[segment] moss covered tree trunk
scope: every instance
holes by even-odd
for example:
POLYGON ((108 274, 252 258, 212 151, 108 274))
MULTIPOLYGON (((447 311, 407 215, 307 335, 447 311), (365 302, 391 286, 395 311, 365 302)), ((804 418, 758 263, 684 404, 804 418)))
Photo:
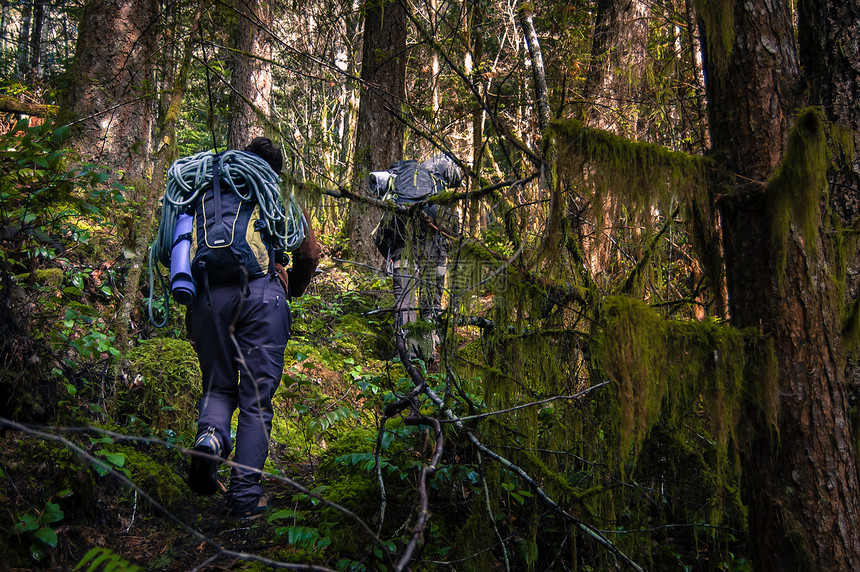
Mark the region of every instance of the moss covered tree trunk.
POLYGON ((120 330, 118 345, 124 345, 126 328, 131 326, 132 309, 138 300, 138 280, 151 225, 146 224, 153 210, 150 163, 155 107, 153 58, 158 35, 158 3, 154 0, 89 0, 85 5, 80 21, 74 62, 70 74, 71 81, 61 98, 61 118, 74 122, 72 143, 86 159, 112 168, 115 177, 123 179, 135 209, 126 225, 128 236, 123 237, 123 243, 134 251, 122 305, 119 310, 120 330))
MULTIPOLYGON (((404 135, 404 124, 398 118, 406 96, 406 15, 402 6, 389 0, 367 0, 364 5, 364 27, 361 72, 361 92, 359 105, 355 152, 355 188, 367 192, 367 174, 373 170, 385 170, 395 161, 401 159, 404 135)), ((359 260, 366 261, 379 259, 370 236, 378 221, 378 212, 357 202, 350 202, 344 232, 349 238, 351 254, 359 260)))
POLYGON ((149 247, 156 228, 156 222, 160 215, 159 200, 164 192, 167 170, 178 154, 177 125, 179 121, 179 111, 185 94, 191 62, 193 43, 200 24, 202 5, 199 3, 190 25, 179 69, 166 74, 174 80, 169 86, 165 83, 165 93, 163 99, 163 110, 156 139, 160 143, 154 154, 153 162, 155 175, 150 183, 137 225, 138 237, 128 273, 123 301, 119 311, 119 322, 122 326, 117 334, 117 345, 123 352, 131 347, 130 341, 133 328, 132 319, 134 308, 137 303, 141 277, 149 252, 149 247))
POLYGON ((707 46, 706 71, 713 153, 730 176, 725 195, 720 199, 731 323, 738 328, 751 328, 772 341, 778 370, 775 386, 748 387, 750 394, 758 397, 747 413, 748 439, 741 445, 743 457, 743 494, 749 509, 749 530, 756 570, 855 570, 860 568, 860 493, 843 386, 843 355, 839 318, 842 302, 832 278, 828 232, 822 232, 822 217, 818 215, 823 189, 823 125, 818 114, 806 112, 796 126, 803 139, 795 141, 801 158, 785 153, 799 103, 795 97, 802 82, 788 1, 726 0, 700 4, 707 46), (782 160, 806 176, 786 171, 774 177, 782 160), (774 232, 785 214, 796 224, 774 232), (792 210, 787 204, 804 205, 792 210))

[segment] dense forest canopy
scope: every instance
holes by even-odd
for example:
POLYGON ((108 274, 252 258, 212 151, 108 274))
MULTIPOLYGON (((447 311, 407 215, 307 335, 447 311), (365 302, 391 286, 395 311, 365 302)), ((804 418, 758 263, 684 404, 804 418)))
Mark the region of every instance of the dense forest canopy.
POLYGON ((0 6, 0 474, 2 568, 16 569, 579 570, 855 570, 860 568, 860 396, 857 232, 860 212, 860 3, 856 0, 543 0, 539 2, 367 0, 362 2, 229 0, 81 0, 4 2, 0 6), (220 499, 194 496, 185 482, 201 390, 200 369, 186 331, 185 308, 164 295, 166 269, 148 257, 158 230, 167 170, 181 156, 240 147, 259 134, 272 138, 286 152, 281 194, 305 207, 323 247, 322 264, 307 293, 292 300, 293 333, 279 390, 265 479, 274 507, 254 524, 232 521, 220 499), (404 326, 394 317, 391 272, 370 239, 383 213, 397 211, 416 229, 423 207, 453 212, 442 315, 404 326), (447 154, 464 174, 462 186, 444 190, 409 210, 371 192, 368 175, 404 158, 423 159, 447 154), (440 367, 410 357, 407 344, 438 327, 440 367))

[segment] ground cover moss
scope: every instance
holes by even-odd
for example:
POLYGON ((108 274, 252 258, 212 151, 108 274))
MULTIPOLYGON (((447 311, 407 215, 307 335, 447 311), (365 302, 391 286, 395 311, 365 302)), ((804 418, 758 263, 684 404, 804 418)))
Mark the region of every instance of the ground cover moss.
POLYGON ((122 419, 140 419, 160 433, 170 432, 191 443, 196 433, 196 408, 202 393, 201 375, 196 354, 189 342, 170 338, 154 338, 144 341, 129 352, 126 357, 129 384, 118 386, 113 407, 114 415, 122 419))
MULTIPOLYGON (((128 459, 125 465, 131 476, 131 480, 146 493, 163 505, 170 506, 189 495, 184 472, 179 473, 172 467, 181 462, 176 458, 168 458, 176 455, 174 451, 159 449, 153 450, 153 455, 130 446, 117 446, 114 451, 124 455, 128 459)), ((143 510, 154 510, 146 503, 141 503, 143 510)))

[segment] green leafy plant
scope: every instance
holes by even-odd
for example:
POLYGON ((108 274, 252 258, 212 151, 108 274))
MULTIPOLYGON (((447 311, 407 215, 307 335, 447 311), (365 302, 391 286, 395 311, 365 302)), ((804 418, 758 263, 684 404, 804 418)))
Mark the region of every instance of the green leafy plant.
POLYGON ((57 533, 50 525, 63 519, 64 513, 58 504, 48 501, 43 509, 35 514, 28 513, 19 516, 12 530, 13 533, 23 537, 31 538, 32 542, 29 547, 30 556, 34 561, 39 562, 45 557, 47 550, 56 548, 58 541, 57 533))
MULTIPOLYGON (((111 321, 104 319, 106 306, 117 302, 112 262, 96 262, 114 256, 105 251, 121 241, 113 240, 124 211, 123 185, 108 185, 109 173, 100 166, 77 163, 76 153, 63 147, 70 135, 70 127, 49 122, 33 126, 26 120, 19 120, 10 131, 0 133, 0 226, 4 229, 0 274, 13 288, 7 291, 6 313, 0 320, 17 324, 4 343, 14 348, 13 359, 0 375, 0 382, 13 382, 26 369, 28 383, 45 385, 45 392, 36 388, 18 388, 21 402, 12 404, 13 409, 39 412, 54 405, 38 401, 61 374, 69 399, 62 405, 77 414, 80 402, 91 401, 92 393, 82 391, 99 375, 89 375, 94 370, 105 372, 105 363, 118 355, 111 321)), ((103 395, 103 384, 98 383, 99 396, 103 395)))
POLYGON ((90 565, 85 570, 85 572, 95 572, 100 566, 104 565, 103 572, 137 572, 144 569, 132 564, 115 553, 108 548, 100 547, 93 547, 84 556, 75 567, 74 570, 84 570, 84 566, 90 565))
POLYGON ((309 550, 318 551, 331 544, 331 539, 321 535, 318 529, 314 527, 298 525, 302 518, 301 514, 294 510, 290 509, 285 509, 276 512, 268 518, 268 522, 275 524, 281 521, 292 521, 292 524, 277 527, 274 532, 276 539, 286 538, 288 543, 297 547, 309 550))
MULTIPOLYGON (((129 457, 124 452, 117 452, 106 449, 102 449, 96 453, 97 457, 103 462, 92 464, 93 468, 100 476, 104 476, 115 470, 121 473, 131 480, 131 473, 125 465, 129 457)), ((109 437, 96 438, 90 437, 90 441, 94 445, 102 444, 111 445, 115 442, 109 437)))

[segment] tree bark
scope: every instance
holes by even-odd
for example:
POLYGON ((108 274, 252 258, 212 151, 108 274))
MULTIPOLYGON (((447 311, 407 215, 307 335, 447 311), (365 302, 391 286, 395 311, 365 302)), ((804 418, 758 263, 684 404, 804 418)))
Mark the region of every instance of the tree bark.
POLYGON ((44 1, 34 1, 30 39, 29 58, 29 68, 26 75, 31 82, 35 81, 41 74, 41 44, 42 32, 45 16, 45 8, 44 1))
POLYGON ((594 33, 588 72, 584 89, 585 99, 591 105, 586 112, 586 122, 589 126, 610 131, 636 140, 639 111, 637 102, 648 44, 648 4, 640 0, 598 0, 594 33))
MULTIPOLYGON (((469 0, 468 5, 468 26, 467 35, 468 41, 467 58, 471 58, 466 66, 466 70, 481 97, 485 97, 487 89, 481 70, 484 48, 484 32, 483 28, 485 16, 484 6, 482 0, 469 0)), ((486 114, 484 107, 476 100, 472 112, 471 128, 472 166, 470 178, 470 189, 478 189, 482 187, 482 175, 484 164, 484 129, 486 114)), ((482 204, 477 201, 470 201, 464 214, 468 214, 467 227, 470 236, 477 236, 481 226, 482 204)))
MULTIPOLYGON (((589 66, 584 87, 585 99, 590 106, 583 111, 583 120, 587 126, 604 130, 633 139, 639 139, 641 134, 637 130, 639 109, 636 103, 641 87, 648 42, 648 6, 641 0, 598 0, 589 66)), ((599 276, 609 268, 616 246, 605 234, 604 229, 619 218, 617 210, 624 207, 608 195, 600 209, 601 218, 597 231, 581 229, 585 261, 592 276, 599 276)))
MULTIPOLYGON (((149 185, 139 220, 136 245, 129 270, 122 304, 119 311, 119 323, 125 326, 131 326, 134 307, 137 303, 140 278, 159 215, 159 199, 164 190, 163 183, 166 179, 167 169, 178 156, 177 126, 181 104, 184 98, 191 61, 193 42, 199 28, 203 2, 199 2, 184 47, 179 69, 168 74, 174 80, 167 93, 166 103, 159 125, 157 140, 159 145, 154 154, 154 176, 149 185)), ((132 328, 120 327, 117 337, 117 346, 122 350, 130 349, 127 345, 132 328)), ((150 296, 156 295, 150 291, 150 296)))
POLYGON ((152 57, 156 43, 158 5, 155 0, 91 0, 86 3, 80 22, 74 63, 72 67, 70 87, 63 95, 61 105, 63 117, 74 121, 72 144, 91 160, 123 171, 130 181, 140 181, 148 177, 154 109, 152 57))
MULTIPOLYGON (((364 7, 365 17, 361 70, 361 95, 359 105, 355 153, 355 188, 366 194, 368 173, 373 170, 385 170, 394 162, 402 158, 404 126, 397 116, 406 97, 406 15, 401 4, 388 0, 367 0, 364 7)), ((346 232, 349 237, 351 255, 363 262, 380 260, 370 236, 378 220, 378 211, 352 200, 347 213, 346 232)))
MULTIPOLYGON (((711 19, 704 27, 705 37, 718 39, 721 28, 732 27, 735 37, 730 44, 708 41, 705 61, 713 155, 732 176, 732 192, 720 200, 731 324, 737 328, 753 328, 772 340, 778 367, 777 385, 770 393, 776 401, 776 426, 759 410, 751 410, 746 417, 748 441, 742 444, 742 492, 749 509, 749 531, 756 570, 785 572, 797 570, 856 570, 860 565, 860 493, 843 388, 843 363, 835 291, 826 262, 795 230, 789 236, 783 277, 779 279, 781 261, 774 247, 766 181, 773 175, 783 155, 801 81, 788 1, 738 1, 733 2, 733 23, 711 19)), ((817 251, 825 252, 820 236, 817 251)))
POLYGON ((531 4, 521 4, 519 8, 519 21, 524 34, 531 62, 533 80, 535 83, 536 101, 538 109, 539 130, 542 134, 547 127, 551 116, 549 104, 549 96, 542 52, 534 23, 533 9, 531 4))
POLYGON ((231 82, 233 90, 230 103, 230 117, 227 146, 232 149, 241 149, 255 137, 265 135, 265 125, 271 116, 272 110, 271 100, 273 83, 271 62, 272 54, 272 38, 270 33, 273 16, 273 4, 264 0, 236 0, 235 8, 239 18, 234 44, 237 51, 232 59, 232 77, 231 82))
POLYGON ((815 102, 821 105, 829 120, 849 133, 853 141, 855 152, 852 160, 846 162, 831 174, 831 196, 832 204, 846 226, 860 215, 860 107, 860 11, 860 3, 856 0, 844 0, 840 2, 830 2, 823 0, 802 0, 799 4, 800 56, 815 102))

